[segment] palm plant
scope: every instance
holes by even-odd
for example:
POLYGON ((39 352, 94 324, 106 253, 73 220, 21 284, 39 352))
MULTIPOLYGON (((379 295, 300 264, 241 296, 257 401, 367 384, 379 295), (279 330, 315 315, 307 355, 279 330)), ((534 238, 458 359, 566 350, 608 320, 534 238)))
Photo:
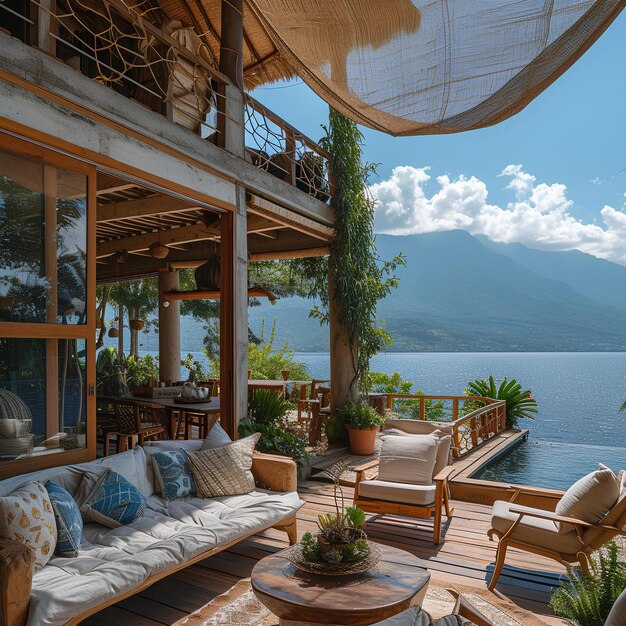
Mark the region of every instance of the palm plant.
POLYGON ((514 379, 509 380, 505 377, 499 385, 497 385, 492 375, 485 379, 477 379, 468 383, 467 395, 472 395, 506 401, 506 429, 518 428, 518 420, 524 418, 532 420, 537 412, 537 404, 529 389, 524 390, 521 385, 514 379))
POLYGON ((571 571, 561 586, 554 591, 550 600, 550 606, 558 616, 566 618, 578 626, 603 626, 616 599, 626 587, 626 563, 620 561, 618 546, 612 541, 591 557, 591 576, 571 571))

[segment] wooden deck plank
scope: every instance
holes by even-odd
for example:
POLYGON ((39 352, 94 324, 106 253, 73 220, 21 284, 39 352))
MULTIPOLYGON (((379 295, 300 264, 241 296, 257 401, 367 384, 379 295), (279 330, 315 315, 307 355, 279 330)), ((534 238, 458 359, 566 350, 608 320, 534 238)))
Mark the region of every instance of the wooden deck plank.
MULTIPOLYGON (((240 579, 249 576, 256 561, 287 546, 285 533, 272 529, 244 540, 225 551, 171 575, 142 592, 105 610, 83 622, 89 626, 107 626, 111 624, 127 624, 131 626, 153 626, 171 623, 205 604, 228 589, 240 579)), ((454 501, 454 517, 444 528, 444 541, 436 547, 432 542, 432 520, 414 520, 397 516, 370 517, 366 526, 370 537, 381 543, 398 547, 414 554, 431 573, 436 584, 442 586, 461 585, 484 589, 493 569, 497 544, 489 541, 486 532, 489 527, 490 507, 473 503, 454 501)), ((551 590, 565 570, 555 562, 511 548, 498 587, 499 591, 521 607, 531 611, 549 623, 555 623, 546 604, 551 590)), ((299 491, 306 504, 299 513, 299 533, 316 528, 317 515, 333 509, 331 486, 326 483, 307 481, 300 484, 299 491)), ((351 488, 343 488, 347 503, 351 502, 353 492, 351 488)))

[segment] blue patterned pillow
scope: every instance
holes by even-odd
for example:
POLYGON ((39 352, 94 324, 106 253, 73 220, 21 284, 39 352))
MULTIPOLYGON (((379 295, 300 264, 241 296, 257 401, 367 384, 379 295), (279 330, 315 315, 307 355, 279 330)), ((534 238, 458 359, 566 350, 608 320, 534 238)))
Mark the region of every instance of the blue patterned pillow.
POLYGON ((63 487, 52 481, 46 481, 45 486, 54 512, 58 534, 58 540, 56 546, 55 553, 60 556, 65 557, 77 557, 80 546, 83 528, 83 522, 79 507, 70 494, 63 487))
POLYGON ((154 469, 155 477, 161 488, 161 492, 164 499, 167 500, 196 494, 195 485, 188 458, 184 451, 166 451, 151 453, 154 469))
MULTIPOLYGON (((95 522, 113 528, 129 524, 145 514, 146 498, 136 487, 121 475, 110 469, 98 477, 94 486, 81 504, 80 509, 85 520, 95 522)), ((90 477, 85 474, 84 481, 90 477)))

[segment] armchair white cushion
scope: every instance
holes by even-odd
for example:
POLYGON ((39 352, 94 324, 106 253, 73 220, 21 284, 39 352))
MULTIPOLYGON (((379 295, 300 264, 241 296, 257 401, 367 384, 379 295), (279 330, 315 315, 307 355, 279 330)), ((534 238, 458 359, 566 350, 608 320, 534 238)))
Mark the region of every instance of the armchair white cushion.
MULTIPOLYGON (((437 450, 433 472, 433 476, 436 475, 450 463, 450 449, 452 441, 451 428, 438 428, 422 434, 408 432, 395 428, 385 430, 382 436, 383 442, 389 437, 399 436, 404 437, 417 437, 430 436, 437 439, 437 450)), ((400 421, 417 421, 415 420, 397 420, 400 421)))
MULTIPOLYGON (((622 476, 615 475, 612 470, 601 464, 599 469, 583 477, 574 483, 565 493, 557 505, 555 511, 557 515, 579 519, 592 524, 598 524, 613 507, 620 496, 622 476)), ((559 532, 570 532, 574 529, 568 524, 559 524, 559 532)))
POLYGON ((377 479, 362 481, 359 486, 359 493, 362 497, 421 506, 428 506, 433 504, 435 500, 435 484, 421 485, 401 483, 386 481, 377 479))
POLYGON ((380 455, 378 479, 385 481, 401 483, 431 485, 436 459, 439 439, 431 435, 416 435, 414 436, 388 436, 384 437, 380 455))

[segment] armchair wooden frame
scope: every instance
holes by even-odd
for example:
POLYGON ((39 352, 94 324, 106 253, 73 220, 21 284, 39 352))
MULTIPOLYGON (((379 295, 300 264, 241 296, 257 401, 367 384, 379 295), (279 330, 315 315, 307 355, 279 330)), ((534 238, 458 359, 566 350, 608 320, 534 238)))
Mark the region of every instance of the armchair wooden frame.
POLYGON ((421 519, 434 519, 433 534, 433 544, 439 544, 441 540, 442 514, 445 509, 446 518, 450 519, 454 511, 450 506, 450 501, 448 480, 453 470, 453 466, 449 465, 442 469, 433 479, 435 486, 435 498, 433 504, 425 506, 415 505, 363 497, 359 495, 359 484, 364 478, 366 471, 375 467, 379 464, 379 460, 375 459, 355 468, 356 479, 353 504, 360 507, 364 511, 377 514, 393 514, 421 519))
MULTIPOLYGON (((540 510, 532 511, 510 507, 510 512, 515 513, 519 516, 505 533, 493 528, 487 532, 489 539, 493 541, 495 536, 499 539, 494 570, 488 588, 492 592, 495 588, 505 563, 507 548, 512 547, 556 560, 570 570, 574 564, 578 564, 587 575, 591 574, 589 556, 609 540, 618 535, 626 536, 621 527, 600 523, 594 524, 575 518, 558 515, 551 511, 544 511, 540 510), (580 543, 580 550, 575 553, 565 553, 536 546, 510 538, 517 527, 525 517, 530 517, 564 523, 571 524, 574 528, 580 543), (601 532, 590 543, 584 540, 585 531, 593 528, 601 532)), ((513 496, 511 503, 524 491, 518 489, 513 496)))

